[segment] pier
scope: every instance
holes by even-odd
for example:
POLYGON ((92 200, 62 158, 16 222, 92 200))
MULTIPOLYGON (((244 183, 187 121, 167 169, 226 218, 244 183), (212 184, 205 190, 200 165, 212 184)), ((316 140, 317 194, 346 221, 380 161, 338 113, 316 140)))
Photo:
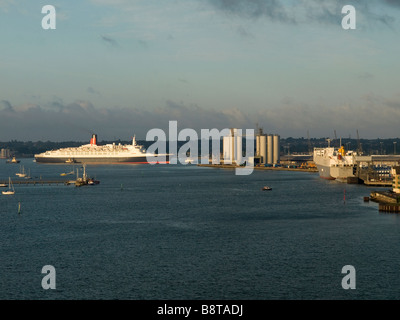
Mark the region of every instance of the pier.
POLYGON ((389 191, 375 191, 371 192, 370 197, 371 200, 379 203, 379 211, 381 212, 396 213, 400 213, 400 194, 396 193, 392 191, 388 190, 389 191))
POLYGON ((370 199, 373 201, 378 202, 382 204, 399 204, 400 206, 400 195, 388 190, 389 191, 372 191, 370 194, 370 199))
MULTIPOLYGON (((71 183, 71 181, 67 180, 14 180, 11 182, 15 185, 52 185, 57 184, 55 185, 62 184, 66 185, 71 183)), ((8 180, 6 181, 0 181, 0 184, 7 184, 8 186, 8 180)))
POLYGON ((380 203, 379 206, 379 211, 382 212, 395 213, 399 213, 400 211, 400 204, 388 204, 380 203))

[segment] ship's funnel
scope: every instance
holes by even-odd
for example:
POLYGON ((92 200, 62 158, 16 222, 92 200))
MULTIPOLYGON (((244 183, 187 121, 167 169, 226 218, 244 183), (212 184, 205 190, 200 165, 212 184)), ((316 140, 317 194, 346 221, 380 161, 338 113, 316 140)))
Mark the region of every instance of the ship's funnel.
POLYGON ((95 146, 97 145, 97 135, 95 134, 93 134, 91 139, 90 141, 90 145, 95 146))

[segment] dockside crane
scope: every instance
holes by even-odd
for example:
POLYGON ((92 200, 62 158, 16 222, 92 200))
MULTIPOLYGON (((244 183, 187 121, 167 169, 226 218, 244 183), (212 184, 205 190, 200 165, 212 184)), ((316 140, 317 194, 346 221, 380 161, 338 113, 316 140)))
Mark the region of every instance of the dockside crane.
MULTIPOLYGON (((335 142, 336 144, 337 137, 336 130, 334 130, 335 142)), ((339 145, 339 147, 340 147, 340 146, 339 145)))
POLYGON ((358 148, 357 147, 357 152, 360 156, 362 153, 362 145, 360 141, 358 129, 357 130, 357 142, 358 148))

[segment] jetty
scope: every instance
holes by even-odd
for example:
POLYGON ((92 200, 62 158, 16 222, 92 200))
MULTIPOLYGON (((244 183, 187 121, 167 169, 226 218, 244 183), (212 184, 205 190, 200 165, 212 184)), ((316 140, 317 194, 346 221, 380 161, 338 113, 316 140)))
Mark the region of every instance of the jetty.
POLYGON ((385 190, 387 191, 375 191, 371 192, 370 197, 371 200, 379 203, 379 211, 381 212, 396 213, 400 213, 400 194, 394 192, 390 190, 385 190))
MULTIPOLYGON (((57 184, 55 185, 62 184, 68 184, 71 182, 67 180, 13 180, 13 184, 16 185, 52 185, 57 184)), ((8 181, 0 181, 0 184, 8 184, 8 181)))
POLYGON ((390 204, 380 203, 379 206, 379 210, 380 212, 395 213, 400 213, 400 204, 390 204))
POLYGON ((383 212, 387 212, 400 213, 400 166, 395 166, 392 173, 393 175, 392 184, 393 188, 391 190, 379 191, 372 191, 370 195, 371 200, 379 203, 379 211, 383 212))

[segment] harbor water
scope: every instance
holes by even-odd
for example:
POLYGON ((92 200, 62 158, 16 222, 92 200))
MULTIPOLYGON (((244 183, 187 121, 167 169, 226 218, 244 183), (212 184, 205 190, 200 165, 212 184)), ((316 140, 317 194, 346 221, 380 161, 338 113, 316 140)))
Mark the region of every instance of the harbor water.
MULTIPOLYGON (((0 299, 132 299, 136 300, 171 299, 206 300, 233 299, 271 300, 280 299, 400 299, 400 278, 398 274, 400 258, 400 215, 380 213, 376 203, 362 201, 375 188, 362 185, 351 185, 320 179, 317 173, 282 171, 254 171, 250 176, 236 176, 233 170, 181 165, 99 165, 86 167, 87 173, 101 181, 99 185, 79 187, 62 185, 14 185, 16 193, 12 196, 0 195, 0 299), (47 265, 55 266, 56 274, 56 290, 42 289, 42 268, 47 265), (356 274, 356 289, 344 289, 342 268, 347 265, 355 266, 356 274), (271 191, 261 191, 263 186, 272 187, 271 191)), ((47 165, 34 163, 31 159, 22 159, 20 164, 30 171, 33 179, 68 179, 59 175, 72 170, 72 165, 47 165)), ((0 180, 18 179, 19 165, 6 164, 3 160, 0 164, 0 180)))

